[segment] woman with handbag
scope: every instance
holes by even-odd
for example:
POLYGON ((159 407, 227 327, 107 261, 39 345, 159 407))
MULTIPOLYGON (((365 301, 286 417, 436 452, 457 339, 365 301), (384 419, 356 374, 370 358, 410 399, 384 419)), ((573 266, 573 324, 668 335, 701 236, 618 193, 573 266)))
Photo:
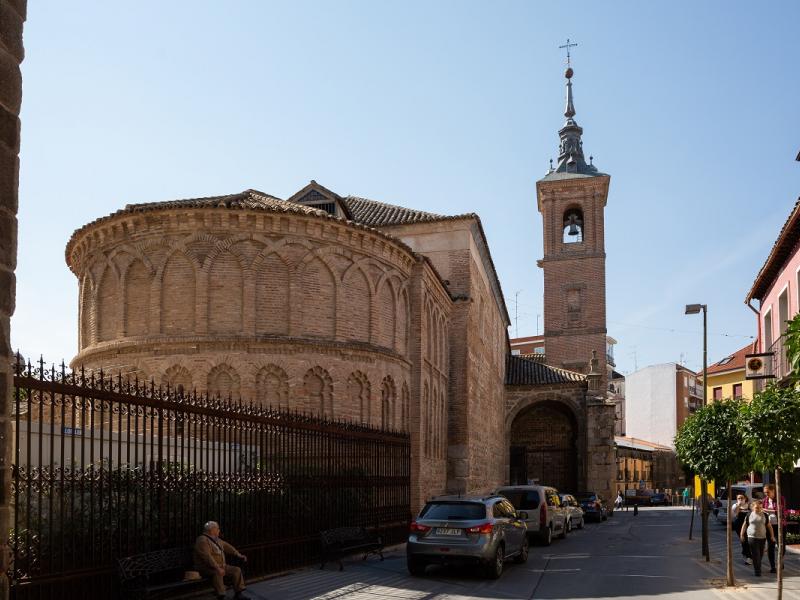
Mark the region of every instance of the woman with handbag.
MULTIPOLYGON (((764 511, 768 516, 770 524, 775 528, 778 528, 778 518, 777 511, 778 507, 776 497, 776 489, 774 484, 768 484, 764 486, 765 496, 763 502, 764 511)), ((776 573, 776 555, 777 535, 772 538, 771 542, 768 542, 767 549, 768 558, 770 565, 770 573, 776 573)), ((786 500, 782 495, 781 500, 782 514, 780 523, 785 535, 786 516, 786 500)), ((785 542, 781 549, 781 561, 785 553, 785 542)))
POLYGON ((761 564, 763 556, 765 543, 768 539, 774 542, 775 536, 767 514, 763 509, 762 503, 757 500, 752 503, 752 510, 749 515, 745 519, 740 531, 740 536, 743 543, 746 541, 749 544, 755 575, 761 577, 761 564))

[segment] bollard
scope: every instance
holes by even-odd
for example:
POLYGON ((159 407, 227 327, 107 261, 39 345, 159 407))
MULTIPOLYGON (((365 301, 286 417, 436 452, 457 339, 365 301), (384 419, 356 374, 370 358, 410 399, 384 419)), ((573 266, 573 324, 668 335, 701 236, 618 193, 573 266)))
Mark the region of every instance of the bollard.
POLYGON ((633 516, 637 516, 638 514, 638 510, 639 506, 638 503, 635 503, 633 509, 633 516))

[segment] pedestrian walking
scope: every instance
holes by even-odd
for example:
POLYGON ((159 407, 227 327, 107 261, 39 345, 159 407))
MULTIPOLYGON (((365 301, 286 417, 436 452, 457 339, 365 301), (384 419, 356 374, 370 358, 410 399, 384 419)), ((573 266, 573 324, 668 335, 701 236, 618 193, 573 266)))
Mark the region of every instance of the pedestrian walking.
MULTIPOLYGON (((735 503, 731 505, 732 530, 735 532, 740 532, 745 521, 750 511, 750 507, 745 494, 738 494, 735 503)), ((744 562, 747 565, 752 564, 749 544, 746 539, 741 539, 741 550, 744 562)))
POLYGON ((618 492, 617 496, 615 500, 615 507, 616 511, 621 509, 624 502, 624 500, 621 491, 618 490, 618 492))
POLYGON ((740 532, 740 537, 743 541, 747 540, 750 550, 755 576, 761 576, 761 566, 766 542, 768 538, 774 541, 774 532, 767 514, 764 512, 762 503, 757 500, 752 503, 751 511, 745 519, 740 532))
POLYGON ((683 505, 685 506, 689 506, 689 489, 687 486, 683 491, 682 496, 683 494, 683 505))
MULTIPOLYGON (((776 559, 777 531, 778 523, 776 491, 774 484, 768 484, 764 486, 765 496, 763 502, 764 511, 768 516, 770 524, 776 529, 776 534, 774 538, 767 546, 767 553, 770 566, 770 573, 776 573, 776 559)), ((786 500, 782 495, 781 500, 781 505, 783 514, 781 517, 781 525, 785 532, 786 518, 786 500)), ((785 542, 782 546, 780 554, 782 560, 785 553, 785 542)))

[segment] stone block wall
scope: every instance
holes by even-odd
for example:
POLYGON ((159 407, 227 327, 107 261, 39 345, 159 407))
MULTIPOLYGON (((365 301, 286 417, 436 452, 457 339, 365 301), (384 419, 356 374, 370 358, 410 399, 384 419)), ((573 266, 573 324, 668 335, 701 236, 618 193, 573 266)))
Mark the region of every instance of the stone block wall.
MULTIPOLYGON (((10 338, 10 320, 15 308, 15 270, 17 254, 17 221, 19 177, 20 123, 19 117, 22 94, 22 79, 20 65, 24 57, 23 38, 23 26, 26 16, 26 0, 0 0, 0 358, 0 531, 7 532, 10 526, 10 510, 9 505, 11 498, 10 479, 11 447, 11 424, 8 418, 13 391, 13 374, 9 358, 12 353, 10 338)), ((0 553, 0 598, 8 598, 7 563, 4 541, 0 553)))

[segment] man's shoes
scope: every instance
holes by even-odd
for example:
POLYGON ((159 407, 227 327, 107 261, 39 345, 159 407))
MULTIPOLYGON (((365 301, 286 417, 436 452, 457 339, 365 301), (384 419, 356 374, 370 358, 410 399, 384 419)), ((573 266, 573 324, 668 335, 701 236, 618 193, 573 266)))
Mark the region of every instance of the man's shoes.
POLYGON ((752 565, 752 560, 748 558, 745 558, 744 560, 744 564, 750 566, 748 565, 752 565))

